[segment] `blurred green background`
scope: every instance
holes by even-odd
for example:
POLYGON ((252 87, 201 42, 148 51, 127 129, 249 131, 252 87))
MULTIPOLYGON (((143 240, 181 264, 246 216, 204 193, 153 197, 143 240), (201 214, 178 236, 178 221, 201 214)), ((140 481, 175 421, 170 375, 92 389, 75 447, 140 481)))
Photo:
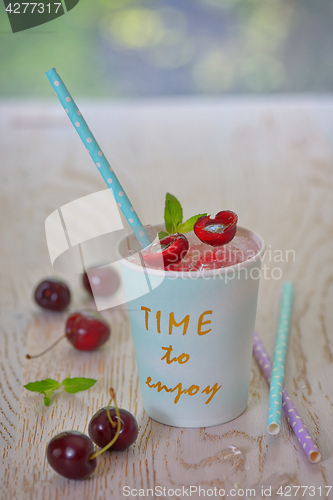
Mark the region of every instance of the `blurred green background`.
POLYGON ((171 95, 257 93, 331 92, 333 88, 333 0, 81 0, 75 8, 61 17, 44 25, 18 33, 12 33, 3 2, 0 7, 0 98, 31 97, 53 98, 43 72, 55 66, 70 89, 75 89, 75 95, 96 98, 142 97, 171 95))

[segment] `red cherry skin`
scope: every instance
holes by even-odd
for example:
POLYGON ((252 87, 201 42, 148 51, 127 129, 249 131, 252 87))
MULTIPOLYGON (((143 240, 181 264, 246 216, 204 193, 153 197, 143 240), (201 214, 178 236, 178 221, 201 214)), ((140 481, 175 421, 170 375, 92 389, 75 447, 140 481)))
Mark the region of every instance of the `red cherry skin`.
MULTIPOLYGON (((108 419, 106 406, 94 414, 88 426, 88 433, 92 441, 98 446, 102 448, 108 444, 112 440, 115 435, 117 430, 117 426, 113 427, 108 419)), ((134 416, 126 410, 121 408, 119 409, 121 424, 120 433, 115 443, 111 446, 110 451, 123 451, 132 445, 138 437, 138 425, 134 416)), ((112 421, 117 424, 118 419, 116 413, 115 408, 110 407, 109 410, 112 421)))
POLYGON ((110 327, 101 315, 94 311, 79 311, 71 314, 68 318, 66 324, 66 336, 73 346, 78 350, 87 351, 95 350, 103 344, 109 339, 111 332, 110 327))
POLYGON ((103 268, 96 268, 89 270, 83 274, 82 280, 84 288, 92 295, 94 294, 98 296, 108 296, 116 292, 120 285, 120 280, 118 275, 115 271, 110 268, 105 267, 103 268), (93 292, 92 290, 90 280, 93 285, 93 292))
POLYGON ((236 233, 238 216, 233 211, 220 211, 213 219, 209 216, 200 217, 196 222, 194 226, 194 231, 197 237, 204 243, 214 246, 221 246, 230 242, 234 237, 236 233))
POLYGON ((188 239, 182 234, 176 233, 163 238, 160 242, 154 243, 146 248, 142 252, 142 256, 146 264, 152 267, 161 268, 161 262, 162 264, 161 256, 163 257, 164 267, 166 267, 171 264, 176 264, 184 258, 188 250, 189 246, 188 239))
POLYGON ((34 297, 37 304, 41 307, 45 309, 53 311, 60 312, 66 309, 70 302, 71 298, 70 292, 68 286, 63 281, 53 278, 48 278, 39 283, 35 290, 34 297))
POLYGON ((91 460, 88 458, 94 454, 94 447, 89 437, 82 433, 77 431, 65 431, 54 436, 48 444, 46 453, 47 459, 51 467, 59 474, 69 479, 85 479, 93 473, 97 464, 96 458, 91 460))

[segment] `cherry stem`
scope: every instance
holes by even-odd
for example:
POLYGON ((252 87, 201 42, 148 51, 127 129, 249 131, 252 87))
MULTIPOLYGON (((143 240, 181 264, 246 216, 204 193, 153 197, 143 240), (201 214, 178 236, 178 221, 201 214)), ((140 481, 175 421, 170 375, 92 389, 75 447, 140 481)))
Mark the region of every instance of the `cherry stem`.
MULTIPOLYGON (((111 400, 110 398, 109 404, 108 404, 106 409, 107 415, 111 425, 113 428, 117 427, 118 424, 113 421, 110 414, 110 404, 111 400)), ((109 389, 109 391, 111 390, 113 389, 109 389)))
POLYGON ((114 428, 115 424, 112 420, 109 411, 110 404, 114 399, 114 405, 117 418, 117 430, 115 435, 113 438, 106 446, 89 457, 89 461, 95 458, 109 449, 115 442, 118 438, 120 433, 121 423, 120 415, 116 400, 115 391, 111 388, 109 389, 110 399, 107 406, 107 415, 112 426, 113 426, 114 428))
POLYGON ((28 359, 34 359, 39 357, 45 354, 52 349, 62 340, 67 336, 65 335, 64 335, 61 337, 56 341, 49 347, 47 349, 36 355, 30 356, 32 355, 27 354, 26 357, 28 359))

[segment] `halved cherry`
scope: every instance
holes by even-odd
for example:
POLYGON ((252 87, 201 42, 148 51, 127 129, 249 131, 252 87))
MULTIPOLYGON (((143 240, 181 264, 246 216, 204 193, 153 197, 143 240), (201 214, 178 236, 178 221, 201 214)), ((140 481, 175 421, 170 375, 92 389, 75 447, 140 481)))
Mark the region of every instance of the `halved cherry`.
POLYGON ((215 218, 211 218, 210 216, 204 216, 199 218, 194 225, 194 231, 197 237, 204 243, 214 246, 220 246, 229 243, 234 237, 236 233, 238 216, 233 211, 222 211, 216 214, 215 218))
POLYGON ((184 258, 188 250, 189 246, 188 240, 183 234, 176 233, 162 239, 161 241, 154 243, 142 251, 142 256, 146 264, 151 267, 162 268, 163 264, 165 268, 171 264, 176 264, 184 258))

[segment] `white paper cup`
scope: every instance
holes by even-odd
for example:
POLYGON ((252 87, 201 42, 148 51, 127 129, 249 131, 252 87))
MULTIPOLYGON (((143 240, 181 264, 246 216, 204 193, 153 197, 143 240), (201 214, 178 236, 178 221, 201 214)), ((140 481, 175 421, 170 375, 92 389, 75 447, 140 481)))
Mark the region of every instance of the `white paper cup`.
MULTIPOLYGON (((146 413, 153 419, 164 424, 180 427, 202 427, 218 425, 234 419, 246 410, 249 385, 253 337, 256 313, 261 261, 264 251, 264 242, 260 236, 249 230, 239 227, 236 235, 249 237, 257 243, 259 251, 253 259, 225 268, 209 271, 199 277, 197 273, 178 273, 155 269, 143 268, 124 259, 127 254, 128 244, 125 237, 120 241, 117 249, 121 259, 121 268, 130 319, 143 402, 146 413)), ((159 231, 163 226, 156 226, 159 231)))

